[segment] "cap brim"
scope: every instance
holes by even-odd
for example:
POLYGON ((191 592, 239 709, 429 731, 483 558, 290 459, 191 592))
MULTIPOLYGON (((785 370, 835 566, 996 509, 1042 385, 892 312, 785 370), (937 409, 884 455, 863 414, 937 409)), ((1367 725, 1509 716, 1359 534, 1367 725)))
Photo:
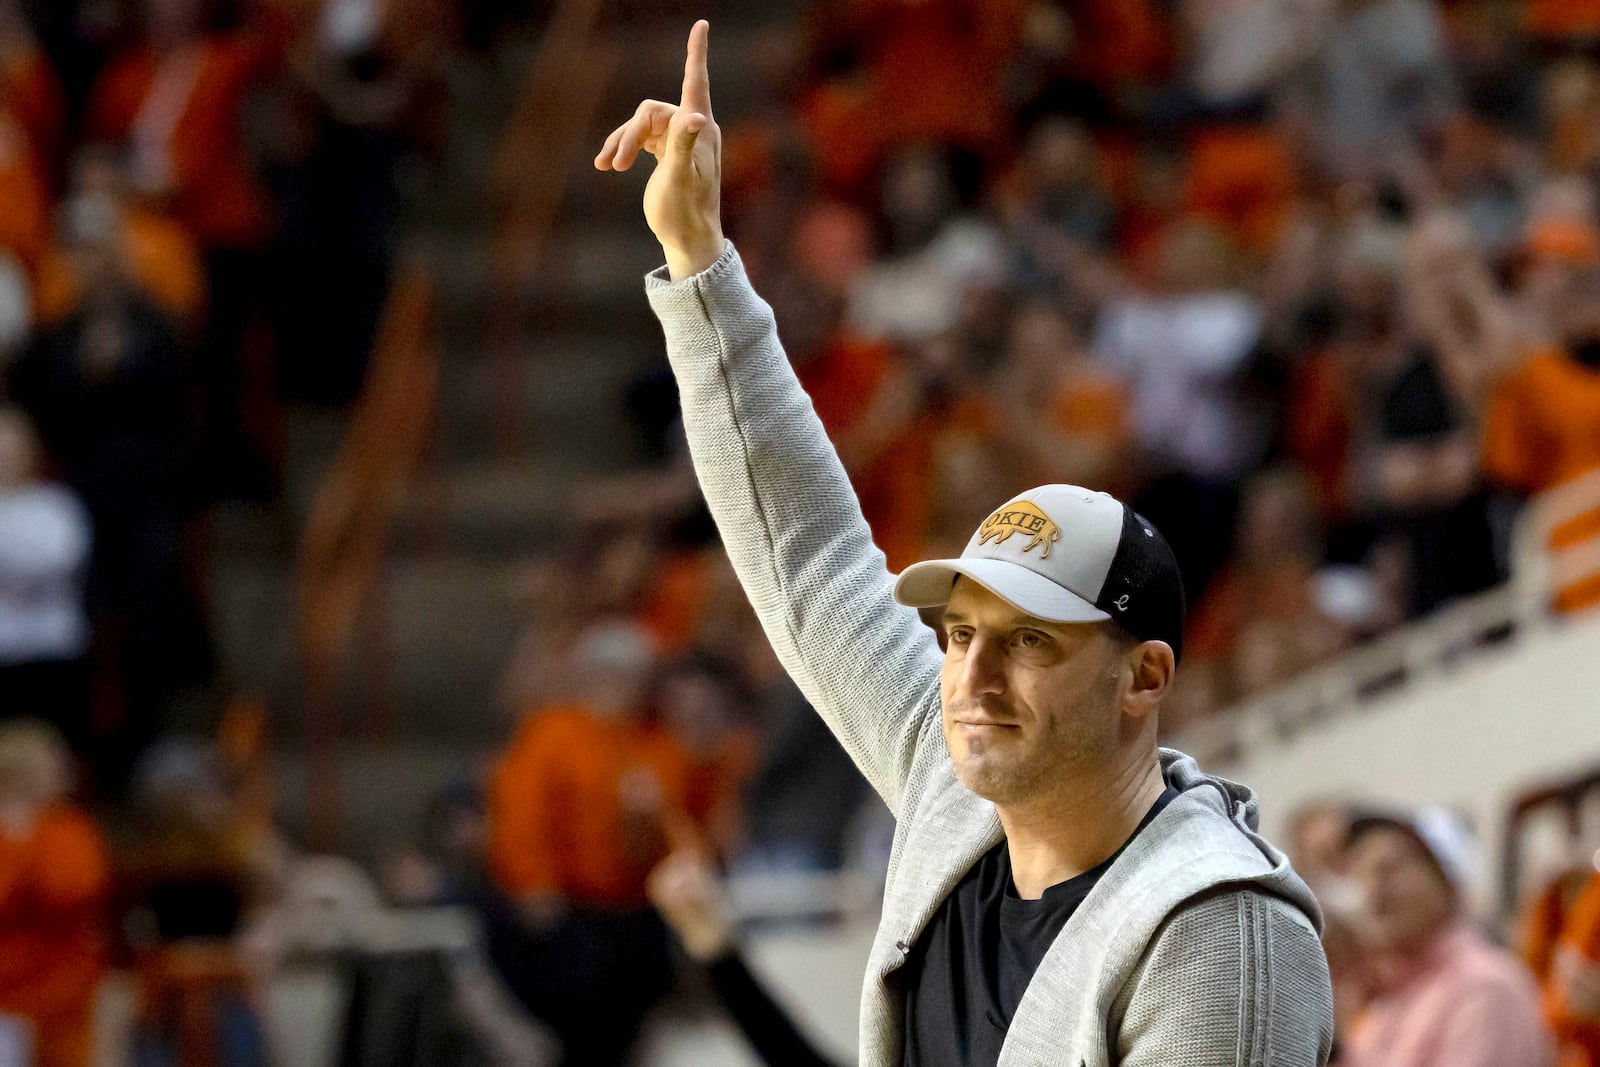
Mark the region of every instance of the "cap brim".
POLYGON ((1084 623, 1108 620, 1111 616, 1083 598, 1027 568, 1005 560, 979 558, 924 561, 913 565, 900 574, 894 586, 894 596, 899 603, 918 608, 942 606, 947 603, 956 578, 964 576, 1029 615, 1049 621, 1068 623, 1084 623))

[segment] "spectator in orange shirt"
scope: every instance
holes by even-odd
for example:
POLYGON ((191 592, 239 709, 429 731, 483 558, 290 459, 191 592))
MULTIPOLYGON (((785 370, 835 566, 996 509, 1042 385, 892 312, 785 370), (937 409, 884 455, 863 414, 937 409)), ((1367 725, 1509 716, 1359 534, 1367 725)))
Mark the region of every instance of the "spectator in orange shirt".
POLYGON ((266 458, 270 397, 263 395, 267 374, 247 375, 267 354, 248 345, 260 334, 266 285, 264 249, 271 232, 270 213, 245 150, 242 118, 247 97, 256 84, 278 66, 288 37, 288 21, 268 7, 252 26, 238 32, 207 32, 200 4, 192 0, 151 0, 146 9, 145 40, 112 60, 100 74, 83 123, 89 138, 126 145, 131 186, 151 206, 169 213, 188 230, 204 255, 210 304, 197 362, 202 398, 200 453, 207 464, 207 488, 227 494, 260 497, 272 493, 272 473, 266 458))
POLYGON ((1099 364, 1064 309, 1046 302, 1023 306, 1013 317, 1005 356, 996 373, 999 433, 1023 459, 1027 473, 1019 475, 1019 484, 1062 482, 1126 492, 1133 441, 1128 392, 1123 380, 1099 364))
POLYGON ((49 240, 49 161, 37 153, 13 101, 0 91, 0 206, 0 248, 11 255, 31 273, 38 268, 49 240))
POLYGON ((101 837, 89 818, 66 800, 69 779, 67 751, 57 736, 43 725, 22 721, 0 725, 0 1024, 10 1016, 23 1022, 33 1045, 33 1058, 23 1060, 44 1067, 90 1067, 92 1051, 92 1009, 106 962, 109 867, 101 837))
POLYGON ((745 825, 740 793, 755 768, 758 742, 753 726, 754 695, 732 661, 703 652, 666 663, 653 680, 647 704, 651 719, 683 747, 690 761, 685 812, 705 830, 710 843, 725 854, 742 838, 745 825))
POLYGON ((29 270, 36 270, 48 239, 48 212, 56 176, 53 170, 66 136, 65 105, 57 78, 15 0, 0 0, 0 205, 0 244, 12 252, 29 270))
POLYGON ((0 0, 0 93, 30 141, 32 150, 40 160, 53 161, 59 157, 66 137, 66 104, 56 72, 36 41, 33 33, 15 0, 0 0))
POLYGON ((1003 144, 1010 120, 1002 104, 1001 77, 1008 54, 1020 40, 1028 4, 1013 0, 853 0, 831 7, 827 21, 833 39, 822 43, 828 61, 844 69, 831 83, 823 86, 807 104, 819 163, 835 187, 848 188, 865 177, 884 156, 912 142, 931 141, 984 154, 1003 144))
POLYGON ((530 713, 491 777, 487 795, 489 875, 505 906, 492 905, 486 918, 491 955, 512 991, 556 1032, 564 1047, 564 1064, 623 1063, 645 1013, 666 987, 669 971, 665 932, 646 904, 645 881, 652 866, 668 852, 667 828, 690 804, 691 759, 682 746, 662 728, 643 721, 643 687, 654 657, 648 633, 631 624, 602 623, 588 629, 572 652, 574 679, 581 692, 573 700, 530 713))
POLYGON ((244 103, 251 89, 278 65, 287 38, 282 26, 265 15, 257 26, 238 32, 207 32, 200 3, 190 0, 154 0, 146 5, 144 41, 112 59, 98 78, 85 118, 86 133, 96 141, 127 144, 133 187, 143 196, 172 213, 206 250, 256 248, 269 236, 268 211, 247 158, 241 125, 244 103))
MULTIPOLYGON (((1530 352, 1516 370, 1499 382, 1491 393, 1483 432, 1484 466, 1498 484, 1522 495, 1532 495, 1567 483, 1600 468, 1600 265, 1572 271, 1559 311, 1560 347, 1530 352)), ((1552 532, 1551 548, 1560 549, 1600 534, 1600 513, 1591 513, 1570 521, 1552 532)), ((1600 603, 1600 578, 1590 577, 1563 588, 1557 593, 1557 607, 1574 611, 1600 603)))
POLYGON ((710 555, 713 549, 686 547, 664 552, 656 562, 656 574, 641 594, 639 607, 635 614, 636 621, 649 630, 656 644, 663 652, 676 653, 687 650, 693 643, 698 629, 708 607, 710 555))
MULTIPOLYGON (((111 221, 121 262, 131 284, 191 334, 202 324, 205 310, 205 269, 192 239, 179 224, 130 200, 114 151, 102 147, 83 150, 75 161, 68 193, 60 210, 67 227, 79 226, 78 217, 91 214, 111 221)), ((71 248, 59 241, 45 254, 35 298, 35 320, 46 325, 56 323, 78 310, 86 288, 82 270, 71 248)))
POLYGON ((1580 44, 1591 41, 1600 34, 1600 8, 1587 0, 1522 0, 1525 26, 1530 33, 1552 43, 1566 42, 1580 44))
POLYGON ((1256 254, 1268 253, 1278 240, 1296 195, 1297 165, 1285 137, 1271 126, 1240 123, 1208 125, 1196 130, 1189 141, 1186 192, 1187 212, 1223 226, 1245 251, 1256 254))
POLYGON ((1546 1000, 1546 1010, 1561 1043, 1560 1067, 1595 1067, 1600 1064, 1600 871, 1592 874, 1573 906, 1566 928, 1557 945, 1546 1000))
POLYGON ((891 568, 902 567, 920 557, 928 521, 927 483, 931 441, 923 429, 927 423, 925 382, 912 358, 886 341, 867 338, 842 323, 842 303, 822 285, 795 272, 777 279, 768 292, 797 371, 855 486, 876 542, 889 558, 891 568))
POLYGON ((1515 950, 1541 985, 1548 990, 1553 974, 1559 944, 1569 930, 1575 907, 1595 871, 1590 863, 1580 863, 1557 870, 1523 900, 1517 917, 1513 943, 1515 950))

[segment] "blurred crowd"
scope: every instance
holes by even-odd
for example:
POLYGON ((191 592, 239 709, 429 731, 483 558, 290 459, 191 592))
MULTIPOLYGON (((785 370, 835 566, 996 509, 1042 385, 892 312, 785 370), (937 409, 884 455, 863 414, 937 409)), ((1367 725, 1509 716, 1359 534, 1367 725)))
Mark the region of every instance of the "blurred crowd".
POLYGON ((280 491, 280 413, 287 404, 345 407, 358 392, 389 279, 401 206, 434 153, 438 67, 461 34, 457 5, 329 0, 0 0, 0 1062, 66 1067, 89 1063, 92 1004, 110 965, 138 975, 130 1064, 264 1064, 267 1053, 253 1001, 259 969, 239 941, 263 900, 282 899, 287 883, 261 760, 267 731, 262 710, 221 691, 204 609, 205 519, 218 501, 274 504, 280 491))
POLYGON ((1574 837, 1555 875, 1533 873, 1505 949, 1499 946, 1473 900, 1481 894, 1487 862, 1467 822, 1445 808, 1387 809, 1329 801, 1308 806, 1296 814, 1288 844, 1296 868, 1312 886, 1324 908, 1324 941, 1333 981, 1338 1045, 1333 1063, 1344 1067, 1511 1063, 1576 1067, 1600 1062, 1600 854, 1592 850, 1593 841, 1574 837))
POLYGON ((60 728, 101 795, 118 797, 139 755, 177 712, 212 698, 213 658, 202 601, 206 508, 220 500, 274 501, 279 487, 279 412, 288 404, 346 405, 359 389, 389 279, 402 199, 435 140, 431 103, 447 21, 417 3, 176 1, 65 3, 0 2, 0 551, 0 663, 9 715, 37 715, 60 728))
MULTIPOLYGON (((1178 555, 1190 597, 1190 628, 1168 730, 1265 691, 1348 649, 1505 579, 1512 526, 1528 498, 1600 467, 1600 10, 1588 3, 1403 0, 1086 0, 1080 3, 859 0, 813 7, 801 28, 760 36, 739 60, 756 74, 756 96, 723 114, 725 226, 775 313, 787 352, 836 444, 890 568, 959 552, 993 502, 1042 481, 1076 482, 1117 492, 1163 529, 1178 555)), ((1466 922, 1460 875, 1405 818, 1340 819, 1334 868, 1361 918, 1359 936, 1335 922, 1335 951, 1347 950, 1346 1064, 1545 1062, 1555 1049, 1532 977, 1466 922), (1457 1000, 1484 973, 1487 989, 1462 1037, 1502 1027, 1501 1059, 1466 1058, 1440 1042, 1455 1017, 1417 1021, 1407 998, 1457 1000), (1436 965, 1450 975, 1436 988, 1419 977, 1436 965)), ((573 557, 551 561, 512 685, 585 693, 595 650, 569 630, 574 620, 633 627, 641 656, 713 652, 759 680, 773 670, 697 504, 681 446, 671 381, 663 372, 640 379, 626 395, 650 469, 595 490, 573 522, 573 557)), ((533 766, 536 736, 563 737, 567 702, 516 690, 509 705, 536 709, 502 768, 533 766)), ((790 694, 747 705, 755 738, 770 734, 790 694)), ((744 843, 765 856, 761 790, 751 790, 744 843)), ((1556 608, 1593 607, 1600 589, 1590 582, 1561 589, 1556 608)), ((816 825, 844 825, 848 811, 816 787, 816 825)), ((1594 533, 1594 515, 1555 532, 1555 546, 1594 533)), ((711 821, 706 850, 727 852, 726 823, 711 821)), ((500 869, 500 885, 547 886, 500 869)), ((671 773, 659 771, 653 796, 671 797, 671 773)))
MULTIPOLYGON (((1525 499, 1600 467, 1600 231, 1595 228, 1600 97, 1596 14, 1588 3, 1403 0, 1097 0, 1072 4, 863 1, 816 8, 801 36, 774 35, 746 57, 765 90, 725 125, 725 225, 776 313, 787 350, 838 446, 890 568, 959 550, 991 502, 1044 480, 1086 484, 1120 493, 1165 532, 1180 559, 1191 603, 1188 654, 1169 728, 1261 692, 1382 631, 1496 584, 1508 574, 1508 533, 1525 499)), ((671 453, 672 393, 648 381, 633 396, 656 447, 671 453)), ((1591 606, 1600 590, 1589 584, 1563 590, 1562 608, 1591 606)), ((1562 543, 1594 529, 1592 521, 1557 533, 1562 543)))
MULTIPOLYGON (((887 840, 863 782, 776 662, 698 502, 665 372, 636 381, 626 395, 642 463, 581 499, 555 552, 529 569, 530 617, 501 681, 507 747, 434 800, 424 824, 368 878, 346 863, 305 861, 276 832, 263 712, 236 700, 203 739, 165 734, 186 701, 217 699, 203 601, 200 520, 216 500, 274 498, 283 404, 347 405, 358 392, 389 277, 407 185, 438 151, 440 58, 492 36, 493 5, 423 0, 0 0, 0 709, 0 824, 0 1053, 27 1042, 41 1067, 86 1063, 93 992, 114 963, 137 975, 133 1054, 148 1064, 264 1063, 261 979, 308 940, 301 918, 388 906, 465 908, 483 929, 483 961, 356 963, 346 1063, 474 1062, 620 1064, 674 978, 669 918, 762 1049, 800 1047, 730 954, 738 942, 716 918, 718 875, 882 869, 887 840), (441 988, 461 1007, 457 1023, 411 1008, 441 988), (407 1041, 357 1040, 404 1016, 407 1041), (87 803, 111 800, 126 818, 91 820, 87 803)), ((836 443, 890 567, 958 552, 993 503, 1041 481, 1113 490, 1161 527, 1177 553, 1191 600, 1185 662, 1164 726, 1174 730, 1506 577, 1510 525, 1531 496, 1600 468, 1600 6, 1571 0, 848 0, 754 37, 744 56, 756 93, 724 113, 725 220, 836 443)), ((1327 909, 1345 1067, 1479 1063, 1444 1042, 1458 1033, 1515 1043, 1502 1062, 1600 1064, 1600 887, 1573 871, 1529 915, 1543 936, 1520 963, 1476 931, 1463 905, 1470 840, 1447 816, 1326 806, 1296 822, 1295 858, 1327 909)), ((1592 582, 1560 591, 1564 611, 1600 603, 1592 582)), ((1583 520, 1555 533, 1558 545, 1594 532, 1583 520)))

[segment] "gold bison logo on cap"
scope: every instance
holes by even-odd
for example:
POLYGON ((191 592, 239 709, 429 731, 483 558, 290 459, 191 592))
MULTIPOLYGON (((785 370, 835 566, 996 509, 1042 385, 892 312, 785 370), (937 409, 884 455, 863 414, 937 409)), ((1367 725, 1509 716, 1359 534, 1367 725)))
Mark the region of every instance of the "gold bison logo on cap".
POLYGON ((1024 554, 1037 547, 1041 549, 1041 558, 1048 558, 1051 547, 1060 537, 1060 530, 1056 523, 1031 502, 1017 501, 1003 506, 990 515, 980 526, 979 545, 985 544, 993 539, 996 545, 1002 544, 1019 532, 1031 538, 1021 549, 1024 554))

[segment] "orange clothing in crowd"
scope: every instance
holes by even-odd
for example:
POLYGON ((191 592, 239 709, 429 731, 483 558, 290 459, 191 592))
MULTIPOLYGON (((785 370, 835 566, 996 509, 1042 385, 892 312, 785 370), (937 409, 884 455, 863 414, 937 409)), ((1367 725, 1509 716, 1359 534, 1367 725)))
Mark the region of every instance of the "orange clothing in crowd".
MULTIPOLYGON (((125 210, 119 244, 121 256, 134 285, 179 323, 196 324, 205 308, 205 268, 191 238, 181 226, 155 213, 137 209, 125 210)), ((34 315, 38 322, 46 324, 66 318, 76 310, 84 293, 68 251, 54 247, 44 257, 35 295, 34 315)))
MULTIPOLYGON (((1515 371, 1497 384, 1490 397, 1484 428, 1484 466, 1490 476, 1506 486, 1530 495, 1554 488, 1600 468, 1600 370, 1589 369, 1557 350, 1534 352, 1515 371)), ((1560 549, 1600 535, 1599 511, 1573 520, 1552 532, 1551 548, 1560 549)), ((1557 607, 1570 611, 1600 604, 1600 579, 1598 575, 1559 590, 1557 607)))
POLYGON ((1283 137, 1268 127, 1224 126, 1199 130, 1188 145, 1185 198, 1189 212, 1223 226, 1246 251, 1265 255, 1275 246, 1296 193, 1296 167, 1291 149, 1283 137))
POLYGON ((812 401, 817 415, 834 438, 849 430, 866 411, 893 367, 894 358, 892 348, 886 343, 841 335, 830 342, 823 351, 796 368, 797 375, 812 401))
POLYGON ((280 53, 276 36, 266 33, 204 37, 189 46, 166 53, 139 47, 114 60, 103 72, 91 98, 86 121, 88 132, 95 139, 129 143, 130 168, 135 185, 163 206, 190 231, 202 248, 253 247, 268 235, 268 211, 245 154, 241 126, 244 99, 255 82, 270 69, 280 53))
POLYGON ((1600 5, 1590 0, 1524 0, 1524 21, 1528 30, 1536 36, 1551 38, 1600 36, 1600 5))
POLYGON ((1129 81, 1164 79, 1169 73, 1173 55, 1173 43, 1169 20, 1154 0, 1081 0, 1070 7, 1075 41, 1073 60, 1074 72, 1106 89, 1114 89, 1129 81))
POLYGON ((851 188, 866 178, 875 164, 899 147, 925 141, 985 151, 1002 143, 1008 126, 999 79, 1005 62, 1020 39, 1027 5, 1023 0, 854 0, 829 13, 861 58, 861 76, 820 86, 802 106, 802 119, 816 147, 816 156, 826 182, 836 188, 851 188))
MULTIPOLYGON (((902 430, 860 469, 850 473, 865 516, 879 548, 888 556, 890 569, 898 571, 920 557, 928 513, 927 485, 931 448, 918 418, 902 430)), ((892 349, 886 344, 841 335, 826 350, 796 369, 797 375, 811 398, 818 417, 836 442, 849 435, 867 415, 896 370, 892 349)))
POLYGON ((1569 925, 1575 904, 1588 880, 1586 870, 1577 869, 1564 872, 1525 902, 1516 926, 1516 950, 1541 985, 1546 985, 1550 979, 1557 945, 1569 925))
POLYGON ((66 133, 66 104, 59 84, 45 56, 35 49, 29 48, 0 55, 0 89, 7 108, 23 129, 37 158, 47 160, 60 158, 66 133))
POLYGON ((1128 387, 1121 378, 1085 361, 1058 378, 1043 410, 1046 421, 1040 429, 1065 444, 1078 446, 1091 454, 1084 459, 1092 465, 1081 470, 1064 470, 1052 465, 1034 464, 1023 479, 1029 485, 1066 481, 1075 484, 1094 485, 1116 494, 1129 486, 1116 484, 1118 477, 1126 475, 1127 466, 1118 459, 1126 456, 1133 443, 1128 387))
POLYGON ((499 888, 512 896, 556 895, 581 906, 644 907, 646 874, 666 854, 665 821, 670 813, 684 813, 690 800, 691 763, 679 742, 658 728, 598 716, 573 703, 537 711, 528 717, 493 773, 488 790, 489 859, 492 877, 499 888))
POLYGON ((1116 376, 1092 367, 1079 367, 1058 382, 1050 402, 1050 412, 1053 417, 1054 428, 1060 432, 1091 440, 1108 449, 1120 448, 1131 440, 1131 427, 1128 415, 1128 390, 1124 381, 1116 376))
POLYGON ((712 588, 709 562, 703 553, 691 550, 674 553, 661 560, 635 619, 647 629, 655 639, 658 651, 668 655, 687 651, 698 634, 709 600, 712 588))
POLYGON ((48 178, 44 160, 36 151, 19 115, 7 102, 0 102, 0 203, 6 206, 0 213, 0 249, 13 255, 23 267, 31 272, 38 268, 49 242, 50 227, 48 178))
POLYGON ((1318 617, 1312 594, 1312 569, 1304 559, 1284 558, 1253 568, 1236 565, 1223 571, 1204 592, 1186 628, 1185 651, 1199 659, 1226 660, 1233 655, 1237 641, 1246 628, 1253 623, 1271 622, 1292 626, 1318 617))
POLYGON ((853 478, 862 509, 872 530, 874 541, 886 556, 889 569, 897 573, 922 558, 931 509, 930 483, 935 445, 934 437, 941 429, 939 422, 920 417, 885 447, 868 467, 853 478))
POLYGON ((91 1014, 97 989, 106 967, 107 936, 105 912, 109 891, 109 866, 100 835, 87 817, 63 805, 45 811, 27 836, 15 838, 0 832, 0 1014, 25 1017, 34 1027, 37 1067, 88 1067, 92 1050, 91 1014))
MULTIPOLYGON (((963 396, 936 410, 924 407, 853 481, 862 507, 873 533, 874 541, 884 553, 890 570, 897 573, 930 555, 930 538, 936 535, 936 515, 939 505, 950 502, 937 500, 942 467, 955 454, 972 444, 993 441, 996 413, 982 396, 963 396)), ((971 512, 969 530, 987 512, 971 512)), ((1019 492, 1028 487, 1013 477, 1012 491, 1019 492)), ((970 496, 957 503, 971 506, 970 496)), ((992 492, 996 484, 985 487, 992 492)))
POLYGON ((1346 515, 1349 504, 1348 468, 1352 446, 1352 411, 1344 363, 1339 353, 1329 350, 1314 355, 1298 371, 1292 383, 1286 432, 1286 452, 1311 480, 1325 521, 1336 521, 1346 515))
MULTIPOLYGON (((1546 1002, 1547 1014, 1562 1046, 1561 1067, 1600 1067, 1600 1017, 1584 1017, 1574 1012, 1564 996, 1559 982, 1553 982, 1547 987, 1546 1002)), ((1600 979, 1600 873, 1592 875, 1574 904, 1557 952, 1570 951, 1600 979)))
POLYGON ((705 829, 711 841, 721 848, 733 845, 742 831, 742 795, 744 788, 757 768, 760 756, 760 738, 752 728, 735 727, 728 730, 715 751, 693 761, 690 771, 684 809, 694 822, 705 829))
POLYGON ((977 147, 989 145, 1004 132, 999 79, 1006 59, 1019 41, 1027 6, 1022 0, 854 0, 852 15, 858 20, 857 45, 863 51, 874 91, 871 117, 892 146, 921 140, 977 147), (939 71, 938 78, 929 78, 929 71, 939 71))

